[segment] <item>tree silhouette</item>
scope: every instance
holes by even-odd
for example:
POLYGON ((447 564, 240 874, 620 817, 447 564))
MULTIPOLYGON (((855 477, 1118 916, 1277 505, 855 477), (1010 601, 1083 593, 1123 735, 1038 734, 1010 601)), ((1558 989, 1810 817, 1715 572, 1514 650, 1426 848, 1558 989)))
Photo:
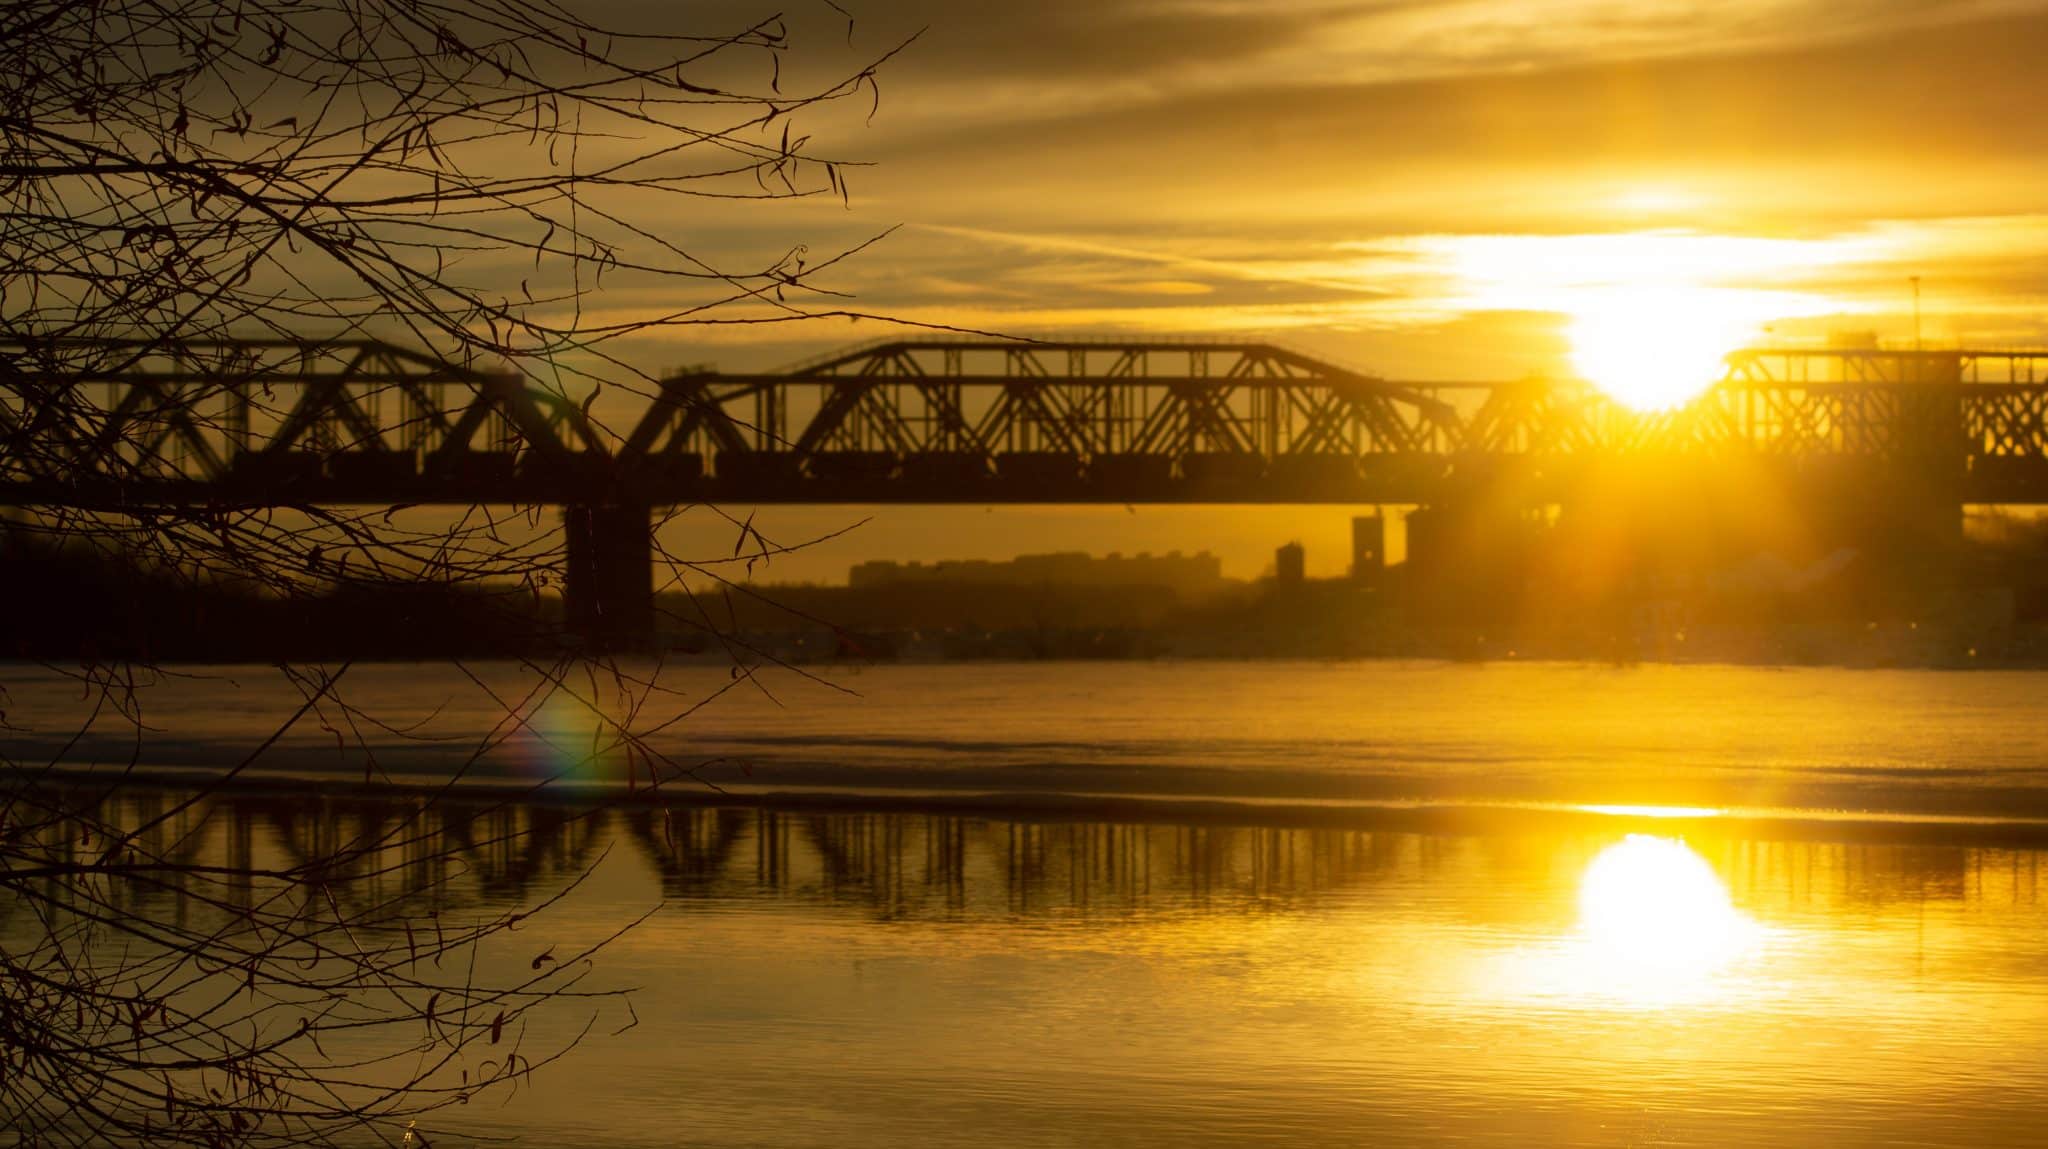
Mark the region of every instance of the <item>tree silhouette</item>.
MULTIPOLYGON (((461 391, 504 376, 603 440, 601 389, 650 385, 626 341, 676 328, 850 314, 816 278, 854 248, 816 257, 799 245, 744 259, 692 249, 677 221, 769 200, 847 197, 851 161, 817 151, 802 122, 831 104, 872 115, 878 68, 900 45, 799 83, 791 25, 778 16, 690 32, 604 26, 550 0, 25 0, 0 6, 0 481, 38 484, 50 497, 11 514, 6 533, 192 584, 290 599, 336 587, 430 581, 510 601, 536 596, 560 568, 562 545, 527 507, 426 518, 276 499, 153 500, 151 482, 190 466, 190 452, 299 417, 271 386, 278 373, 368 339, 463 369, 440 384, 461 391), (164 381, 114 394, 102 385, 144 365, 164 381)), ((397 896, 380 883, 398 867, 461 866, 449 834, 416 817, 365 824, 292 857, 198 848, 215 799, 261 761, 268 740, 176 791, 6 750, 0 757, 0 1045, 0 1118, 25 1143, 251 1144, 425 1138, 424 1116, 517 1081, 564 1050, 525 1044, 520 1022, 545 1003, 584 1001, 588 952, 538 952, 486 977, 472 964, 545 904, 489 914, 458 927, 441 910, 463 898, 457 877, 397 896)), ((567 655, 535 665, 545 683, 598 714, 600 753, 621 752, 654 783, 688 772, 647 745, 639 715, 657 685, 641 670, 567 655)), ((85 652, 59 669, 93 699, 94 719, 146 732, 134 700, 150 668, 85 652)), ((281 669, 301 702, 271 733, 353 717, 343 667, 281 669)), ((301 451, 336 458, 365 434, 338 408, 297 427, 301 451)), ((465 843, 524 831, 480 814, 465 843)), ((506 730, 530 720, 532 697, 506 701, 506 730)), ((853 26, 838 5, 822 0, 813 21, 853 26)), ((492 432, 516 452, 529 430, 507 423, 492 432)))

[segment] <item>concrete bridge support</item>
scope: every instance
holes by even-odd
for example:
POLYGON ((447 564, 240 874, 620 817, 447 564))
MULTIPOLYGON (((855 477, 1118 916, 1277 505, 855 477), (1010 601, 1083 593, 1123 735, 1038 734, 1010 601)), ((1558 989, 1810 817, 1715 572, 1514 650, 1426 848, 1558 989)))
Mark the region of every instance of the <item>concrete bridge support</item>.
POLYGON ((566 552, 564 593, 567 622, 572 632, 591 650, 616 653, 647 649, 653 644, 654 622, 652 523, 651 507, 635 504, 572 505, 564 509, 566 552))

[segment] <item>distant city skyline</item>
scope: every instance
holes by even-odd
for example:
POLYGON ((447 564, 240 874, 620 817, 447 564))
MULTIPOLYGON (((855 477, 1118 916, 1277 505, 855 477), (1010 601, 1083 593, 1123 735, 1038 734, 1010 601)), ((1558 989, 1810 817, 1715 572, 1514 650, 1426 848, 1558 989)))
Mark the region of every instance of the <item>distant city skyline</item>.
MULTIPOLYGON (((1304 543, 1309 577, 1337 577, 1349 571, 1352 516, 1371 512, 1371 507, 1146 506, 951 507, 773 506, 755 511, 754 525, 777 545, 815 544, 756 565, 751 575, 756 582, 845 583, 849 568, 867 562, 1007 561, 1026 554, 1076 550, 1093 555, 1208 551, 1217 557, 1224 578, 1247 580, 1271 573, 1275 548, 1292 540, 1304 543)), ((734 529, 723 521, 691 514, 670 525, 663 533, 664 546, 677 555, 721 555, 732 552, 734 529)), ((1402 558, 1397 528, 1391 560, 1402 558)))
POLYGON ((1190 554, 1176 550, 1162 554, 1110 552, 1098 555, 1080 551, 1020 554, 1007 560, 988 559, 940 560, 936 562, 876 560, 856 564, 847 572, 847 586, 854 588, 939 582, 1022 587, 1036 585, 1156 587, 1180 593, 1211 593, 1226 585, 1219 558, 1206 550, 1190 554))

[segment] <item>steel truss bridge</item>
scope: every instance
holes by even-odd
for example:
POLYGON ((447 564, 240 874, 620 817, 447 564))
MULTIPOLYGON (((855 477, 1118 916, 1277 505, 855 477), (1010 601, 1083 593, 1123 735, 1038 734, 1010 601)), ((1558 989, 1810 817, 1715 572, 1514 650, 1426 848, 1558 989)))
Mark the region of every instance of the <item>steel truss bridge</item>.
POLYGON ((56 343, 0 339, 0 504, 130 509, 153 505, 556 504, 570 508, 570 599, 611 601, 610 618, 640 614, 619 604, 647 597, 647 509, 680 503, 1243 503, 1442 504, 1483 489, 1532 504, 1568 502, 1588 474, 1649 462, 1664 476, 1738 467, 1771 476, 1789 498, 1860 498, 1956 509, 1967 503, 2048 503, 2048 351, 1750 350, 1729 357, 1725 379, 1677 411, 1638 414, 1573 381, 1403 382, 1349 369, 1264 343, 1172 341, 1067 342, 910 339, 871 344, 772 374, 677 373, 626 402, 582 404, 513 373, 449 363, 379 342, 56 343))
POLYGON ((2048 503, 2048 352, 1750 350, 1731 357, 1722 382, 1678 411, 1636 414, 1578 382, 1394 382, 1261 343, 905 340, 874 344, 773 375, 676 374, 619 419, 613 401, 594 416, 577 403, 513 374, 450 364, 380 343, 189 343, 166 349, 106 343, 89 371, 50 372, 48 345, 0 342, 0 504, 297 503, 1035 503, 1064 502, 1430 503, 1475 482, 1523 481, 1534 498, 1561 496, 1578 468, 1630 459, 1761 463, 1793 476, 1849 473, 1942 486, 1966 503, 2048 503))

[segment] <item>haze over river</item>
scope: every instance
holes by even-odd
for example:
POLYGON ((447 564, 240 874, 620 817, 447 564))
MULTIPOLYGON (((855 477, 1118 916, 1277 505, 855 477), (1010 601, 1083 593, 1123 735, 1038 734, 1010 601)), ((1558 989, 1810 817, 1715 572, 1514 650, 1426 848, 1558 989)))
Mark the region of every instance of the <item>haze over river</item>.
MULTIPOLYGON (((441 1131, 517 1135, 527 1144, 776 1146, 1137 1144, 2048 1145, 2048 924, 2037 817, 2048 811, 2048 674, 1533 665, 1124 664, 889 667, 831 675, 857 696, 776 674, 773 700, 744 683, 653 740, 675 762, 717 760, 706 776, 763 791, 831 788, 839 804, 518 803, 493 816, 532 833, 465 850, 454 912, 536 902, 593 866, 587 885, 519 929, 517 946, 566 952, 660 906, 599 958, 591 984, 640 986, 631 1010, 605 1005, 582 1049, 511 1098, 451 1110, 441 1131)), ((426 778, 469 755, 523 680, 520 669, 356 666, 343 679, 350 706, 307 717, 259 760, 267 771, 330 780, 223 797, 198 832, 288 854, 312 832, 349 834, 416 798, 362 785, 367 743, 387 776, 426 778)), ((241 761, 297 697, 273 669, 236 668, 147 687, 142 742, 103 718, 72 756, 174 769, 241 761)), ((474 767, 485 781, 567 776, 608 789, 628 768, 552 701, 474 767)), ((82 693, 47 672, 11 667, 6 736, 17 757, 56 756, 82 693)), ((724 670, 669 669, 639 722, 657 722, 732 682, 724 670)), ((567 1010, 524 1038, 537 1047, 584 1022, 567 1010)))

